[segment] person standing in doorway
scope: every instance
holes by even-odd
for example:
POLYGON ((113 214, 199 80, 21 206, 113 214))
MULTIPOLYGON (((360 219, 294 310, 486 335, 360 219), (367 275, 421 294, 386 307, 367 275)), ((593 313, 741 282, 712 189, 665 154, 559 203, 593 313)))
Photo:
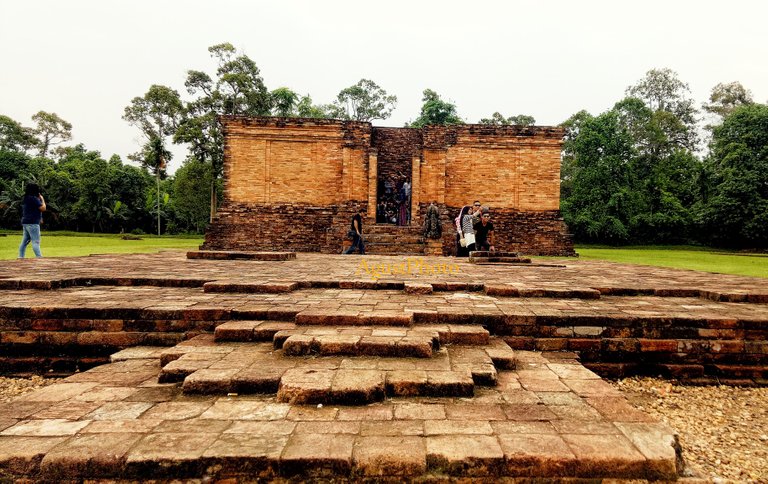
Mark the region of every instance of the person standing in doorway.
POLYGON ((21 243, 19 247, 19 258, 24 259, 27 245, 32 244, 32 248, 36 258, 42 257, 40 246, 41 235, 40 230, 40 225, 42 221, 42 212, 46 211, 46 206, 44 198, 41 193, 38 185, 30 183, 25 187, 25 194, 22 201, 22 219, 23 235, 21 243))
POLYGON ((361 255, 365 255, 364 243, 362 234, 363 234, 362 216, 359 208, 356 213, 352 218, 351 222, 350 233, 352 236, 352 244, 343 254, 350 254, 354 252, 357 247, 361 255))

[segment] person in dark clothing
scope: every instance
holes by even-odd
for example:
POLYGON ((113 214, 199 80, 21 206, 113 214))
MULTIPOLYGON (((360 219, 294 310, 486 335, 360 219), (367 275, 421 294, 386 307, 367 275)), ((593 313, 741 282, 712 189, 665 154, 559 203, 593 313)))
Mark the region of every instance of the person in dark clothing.
POLYGON ((40 226, 42 219, 42 214, 46 209, 45 201, 41 193, 38 185, 30 183, 25 187, 25 194, 22 203, 22 217, 23 237, 19 249, 19 258, 24 259, 27 245, 31 242, 36 258, 42 257, 40 246, 40 226))
POLYGON ((480 216, 480 221, 474 224, 473 228, 475 233, 477 250, 482 251, 494 251, 495 249, 493 244, 494 228, 493 224, 490 220, 491 216, 488 208, 484 207, 480 216))
POLYGON ((364 244, 362 234, 363 232, 362 217, 359 209, 353 217, 351 221, 350 233, 352 234, 352 245, 343 254, 350 254, 354 252, 357 247, 361 255, 365 254, 364 244))

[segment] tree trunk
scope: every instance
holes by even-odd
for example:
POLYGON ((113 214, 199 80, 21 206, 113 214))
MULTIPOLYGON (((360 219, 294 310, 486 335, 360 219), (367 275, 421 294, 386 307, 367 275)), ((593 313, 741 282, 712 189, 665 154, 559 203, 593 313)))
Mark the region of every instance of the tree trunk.
POLYGON ((161 233, 160 210, 160 181, 159 166, 156 171, 156 175, 157 197, 157 234, 159 237, 161 233))
POLYGON ((209 222, 212 223, 215 216, 217 207, 216 208, 217 203, 216 188, 216 179, 214 178, 212 182, 210 192, 211 196, 210 201, 210 213, 209 222))

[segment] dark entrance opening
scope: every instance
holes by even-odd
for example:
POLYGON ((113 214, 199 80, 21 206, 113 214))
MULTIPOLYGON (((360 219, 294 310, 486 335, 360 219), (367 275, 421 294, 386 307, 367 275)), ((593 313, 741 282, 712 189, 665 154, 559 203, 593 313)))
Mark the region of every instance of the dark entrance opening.
POLYGON ((376 223, 405 226, 411 224, 411 212, 412 164, 414 157, 420 156, 422 141, 420 130, 414 129, 392 128, 373 128, 371 140, 371 144, 377 151, 377 198, 376 223))

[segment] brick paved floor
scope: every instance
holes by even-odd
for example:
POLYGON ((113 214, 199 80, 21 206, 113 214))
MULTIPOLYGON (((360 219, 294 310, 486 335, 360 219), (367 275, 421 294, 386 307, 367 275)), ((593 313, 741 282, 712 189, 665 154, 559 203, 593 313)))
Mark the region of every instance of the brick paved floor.
POLYGON ((611 386, 580 364, 574 351, 601 364, 662 367, 697 375, 710 370, 755 383, 764 381, 768 348, 768 280, 685 271, 574 260, 548 260, 535 266, 476 265, 450 258, 369 257, 298 254, 294 261, 188 260, 181 252, 159 254, 11 261, 0 263, 0 344, 11 360, 55 359, 70 351, 102 362, 106 351, 117 352, 113 363, 98 366, 16 400, 0 409, 0 477, 28 477, 52 480, 90 478, 216 478, 259 479, 329 477, 344 479, 430 477, 590 477, 675 479, 682 470, 675 433, 628 404, 611 386))
POLYGON ((143 353, 133 349, 133 358, 92 369, 16 400, 0 410, 0 473, 56 479, 92 477, 149 478, 219 477, 266 478, 300 476, 364 477, 369 476, 412 477, 428 474, 439 476, 561 476, 673 478, 678 474, 675 432, 629 405, 617 391, 573 360, 550 360, 535 352, 517 352, 518 370, 500 372, 497 386, 476 388, 473 398, 396 397, 364 406, 298 405, 278 401, 274 396, 211 396, 185 395, 178 384, 158 384, 159 350, 148 349, 143 353))

